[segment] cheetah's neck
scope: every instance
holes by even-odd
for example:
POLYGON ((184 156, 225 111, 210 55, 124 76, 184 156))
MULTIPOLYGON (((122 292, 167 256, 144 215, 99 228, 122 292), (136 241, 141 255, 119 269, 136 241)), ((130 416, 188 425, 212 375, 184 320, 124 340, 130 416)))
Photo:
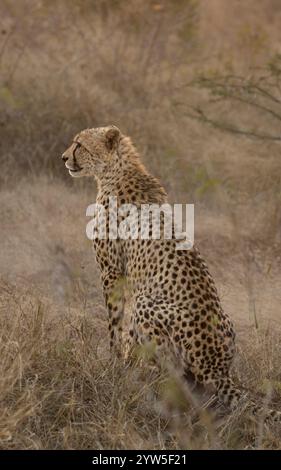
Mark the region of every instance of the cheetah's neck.
POLYGON ((161 204, 166 201, 167 197, 166 192, 158 180, 149 173, 141 161, 139 155, 136 150, 131 141, 128 137, 122 137, 114 162, 108 172, 97 180, 98 186, 98 199, 105 195, 124 196, 127 203, 127 196, 130 195, 130 200, 136 203, 141 202, 148 202, 161 204), (145 194, 145 201, 142 199, 145 194))

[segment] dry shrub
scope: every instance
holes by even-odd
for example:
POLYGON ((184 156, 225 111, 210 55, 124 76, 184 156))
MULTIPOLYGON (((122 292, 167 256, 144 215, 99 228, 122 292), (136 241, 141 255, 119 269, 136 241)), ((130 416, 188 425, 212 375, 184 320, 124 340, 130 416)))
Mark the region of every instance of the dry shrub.
POLYGON ((59 169, 53 156, 59 154, 73 134, 83 128, 114 122, 130 134, 134 132, 136 136, 146 135, 141 144, 151 146, 155 151, 160 152, 161 134, 168 128, 170 96, 177 81, 177 73, 192 47, 194 10, 193 1, 186 0, 177 5, 169 1, 160 9, 151 1, 145 3, 135 0, 129 5, 126 1, 80 2, 34 2, 32 12, 23 24, 20 20, 25 7, 24 2, 15 8, 11 1, 2 7, 7 26, 4 35, 1 68, 3 72, 1 88, 5 112, 1 122, 5 132, 5 147, 8 151, 8 157, 32 171, 59 169))
MULTIPOLYGON (((196 203, 196 239, 215 276, 225 309, 235 321, 239 348, 234 370, 237 380, 250 388, 260 401, 281 408, 280 393, 280 146, 276 143, 242 139, 216 131, 187 118, 186 105, 196 105, 207 98, 204 90, 192 91, 186 85, 200 73, 237 73, 246 75, 256 67, 264 66, 269 58, 280 51, 280 4, 274 0, 255 1, 195 0, 128 1, 51 0, 12 2, 1 2, 0 55, 0 163, 1 279, 0 292, 0 444, 2 448, 201 448, 280 448, 280 429, 251 420, 243 408, 215 419, 210 411, 192 420, 177 380, 165 370, 158 372, 140 364, 130 368, 109 358, 106 318, 98 275, 85 234, 86 206, 94 201, 95 188, 93 181, 73 181, 68 178, 59 157, 74 135, 82 128, 114 123, 133 138, 150 170, 163 181, 173 201, 196 203)), ((244 124, 250 122, 259 128, 261 118, 246 107, 239 108, 232 104, 216 108, 216 112, 244 124)))

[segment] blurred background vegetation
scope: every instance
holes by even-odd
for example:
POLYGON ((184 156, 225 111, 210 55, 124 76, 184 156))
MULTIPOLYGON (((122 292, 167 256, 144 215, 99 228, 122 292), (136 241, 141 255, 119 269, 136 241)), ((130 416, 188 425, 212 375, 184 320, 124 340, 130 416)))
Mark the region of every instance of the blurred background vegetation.
MULTIPOLYGON (((235 154, 240 156, 240 164, 243 168, 250 153, 260 154, 260 142, 241 143, 210 132, 190 120, 190 109, 198 109, 207 98, 211 80, 220 79, 219 97, 223 96, 222 76, 235 76, 258 79, 269 65, 280 74, 280 66, 274 69, 275 59, 280 53, 280 32, 278 26, 281 14, 281 2, 274 0, 261 0, 257 9, 254 0, 248 0, 246 4, 238 0, 227 1, 173 0, 154 1, 127 0, 21 0, 17 2, 3 0, 0 7, 1 21, 0 51, 1 155, 5 162, 5 172, 1 172, 1 180, 10 178, 16 166, 24 173, 51 170, 64 176, 58 157, 74 134, 82 128, 114 123, 133 138, 160 177, 166 180, 172 168, 177 186, 184 190, 200 186, 205 166, 203 154, 223 166, 230 162, 233 151, 228 146, 236 147, 235 154), (207 77, 210 82, 202 81, 202 76, 207 77), (248 154, 243 159, 241 153, 248 154)), ((269 127, 273 134, 280 135, 280 122, 272 122, 268 114, 259 113, 244 102, 217 100, 213 119, 226 120, 230 127, 234 118, 238 118, 240 126, 251 121, 250 129, 263 131, 269 127)), ((279 145, 270 147, 270 153, 279 152, 279 145)), ((205 188, 213 188, 212 183, 205 188)))
MULTIPOLYGON (((22 0, 18 2, 3 0, 0 7, 1 26, 0 37, 0 127, 1 131, 0 152, 3 169, 0 174, 0 183, 9 185, 14 178, 42 173, 69 180, 59 157, 74 135, 81 129, 114 123, 133 139, 152 172, 165 184, 172 199, 191 200, 210 209, 228 212, 240 204, 248 213, 261 203, 263 230, 259 229, 260 235, 278 237, 281 222, 275 203, 279 204, 281 176, 280 143, 280 112, 281 34, 278 26, 281 16, 281 3, 275 0, 261 0, 257 9, 255 1, 195 0, 130 0, 22 0)), ((78 187, 88 185, 89 181, 82 181, 78 187)))
MULTIPOLYGON (((269 382, 280 384, 280 324, 281 164, 280 151, 281 129, 281 0, 0 0, 0 222, 1 226, 0 277, 1 366, 0 401, 6 405, 0 408, 0 448, 21 448, 168 448, 182 446, 190 448, 248 448, 252 446, 280 449, 280 433, 255 431, 236 414, 210 431, 206 422, 195 427, 173 414, 171 431, 166 416, 163 422, 158 402, 148 386, 152 379, 141 371, 128 371, 108 359, 107 325, 99 278, 85 233, 87 205, 95 201, 95 184, 90 179, 72 180, 66 171, 60 157, 76 133, 83 128, 114 124, 133 139, 147 167, 165 186, 172 201, 195 203, 195 240, 209 263, 226 310, 234 320, 239 339, 235 375, 258 392, 269 382)), ((280 386, 275 398, 280 410, 280 386)))

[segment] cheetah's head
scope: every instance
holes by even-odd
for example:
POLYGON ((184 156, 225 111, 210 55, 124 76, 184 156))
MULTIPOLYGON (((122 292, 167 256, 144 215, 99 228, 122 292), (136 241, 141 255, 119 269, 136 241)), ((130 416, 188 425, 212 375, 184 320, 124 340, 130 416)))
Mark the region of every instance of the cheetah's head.
POLYGON ((98 178, 105 174, 118 158, 118 148, 121 137, 120 131, 117 127, 112 125, 113 126, 102 127, 82 130, 78 135, 76 135, 70 147, 63 153, 62 158, 69 173, 72 177, 93 176, 98 178))

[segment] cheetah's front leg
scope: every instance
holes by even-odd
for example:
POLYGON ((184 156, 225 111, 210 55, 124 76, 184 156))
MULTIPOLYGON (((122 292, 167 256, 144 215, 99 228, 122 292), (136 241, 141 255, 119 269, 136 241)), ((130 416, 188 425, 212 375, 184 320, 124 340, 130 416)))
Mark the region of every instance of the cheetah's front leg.
POLYGON ((110 337, 110 350, 120 356, 121 352, 122 330, 122 322, 124 314, 124 288, 125 280, 120 272, 112 271, 108 271, 102 275, 102 279, 104 296, 107 309, 108 313, 108 325, 110 337))

